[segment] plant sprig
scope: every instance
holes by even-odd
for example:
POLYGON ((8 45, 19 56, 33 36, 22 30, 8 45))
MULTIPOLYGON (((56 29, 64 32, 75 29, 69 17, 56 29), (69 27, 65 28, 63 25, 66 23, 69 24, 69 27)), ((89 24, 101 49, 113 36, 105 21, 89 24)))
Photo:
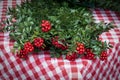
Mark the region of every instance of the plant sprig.
POLYGON ((84 44, 85 46, 85 48, 89 48, 93 50, 94 53, 98 55, 104 50, 104 51, 111 47, 107 43, 98 40, 100 34, 109 30, 114 26, 110 24, 98 23, 100 24, 94 23, 94 20, 92 19, 92 15, 90 11, 86 8, 81 7, 77 8, 76 7, 72 8, 68 6, 68 3, 64 2, 65 3, 61 4, 55 2, 51 2, 49 3, 45 1, 41 2, 42 1, 34 2, 28 2, 27 0, 27 2, 17 6, 16 8, 9 8, 8 14, 11 15, 10 18, 7 19, 6 22, 7 25, 5 26, 4 31, 9 31, 10 33, 10 37, 16 41, 15 44, 14 48, 17 49, 23 49, 26 42, 29 41, 32 43, 33 43, 34 38, 41 37, 45 40, 46 45, 48 45, 52 48, 50 48, 51 52, 56 53, 56 55, 52 55, 52 56, 56 56, 58 57, 60 52, 66 53, 71 51, 72 52, 76 52, 76 43, 79 42, 84 44), (51 44, 51 39, 56 36, 60 37, 59 38, 58 41, 60 44, 67 45, 68 47, 68 49, 63 51, 63 50, 57 48, 51 44), (42 26, 41 27, 42 20, 49 20, 51 24, 52 27, 50 31, 48 32, 44 32, 41 30, 42 26), (14 19, 17 21, 13 22, 13 20, 14 19))

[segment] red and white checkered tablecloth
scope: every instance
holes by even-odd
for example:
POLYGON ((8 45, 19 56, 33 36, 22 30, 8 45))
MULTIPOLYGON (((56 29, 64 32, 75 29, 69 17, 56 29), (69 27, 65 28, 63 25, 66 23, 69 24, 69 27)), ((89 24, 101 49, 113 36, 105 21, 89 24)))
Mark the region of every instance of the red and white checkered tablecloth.
MULTIPOLYGON (((58 58, 50 58, 49 54, 45 54, 44 52, 40 52, 40 54, 30 54, 28 59, 26 60, 19 59, 18 57, 17 57, 12 53, 10 51, 13 45, 13 41, 12 43, 9 38, 9 33, 0 33, 0 80, 37 80, 35 79, 40 80, 120 80, 120 13, 107 10, 99 9, 94 9, 93 12, 93 17, 95 20, 95 22, 103 21, 107 22, 114 21, 115 25, 117 25, 117 28, 112 29, 108 32, 106 32, 101 35, 100 36, 101 40, 109 42, 113 45, 113 48, 107 51, 108 53, 108 60, 106 61, 101 61, 98 59, 94 60, 78 59, 76 61, 72 62, 65 60, 61 58, 57 59, 58 58)), ((6 18, 5 14, 5 10, 6 12, 8 6, 13 7, 15 7, 16 4, 20 4, 21 2, 21 0, 4 0, 2 1, 0 0, 0 19, 2 20, 6 18)))

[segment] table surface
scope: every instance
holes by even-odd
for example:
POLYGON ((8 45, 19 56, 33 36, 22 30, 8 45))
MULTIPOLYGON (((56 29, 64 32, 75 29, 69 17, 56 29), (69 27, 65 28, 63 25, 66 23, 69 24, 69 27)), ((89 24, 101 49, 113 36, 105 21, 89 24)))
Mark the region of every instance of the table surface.
MULTIPOLYGON (((120 71, 120 13, 108 10, 100 9, 94 9, 92 10, 93 14, 93 18, 94 18, 96 23, 103 21, 107 23, 113 21, 117 28, 112 29, 107 32, 101 34, 100 37, 101 40, 104 41, 111 43, 113 46, 113 48, 107 51, 108 55, 108 57, 107 61, 101 61, 98 59, 94 60, 78 59, 72 62, 65 60, 61 58, 50 58, 49 54, 45 54, 44 51, 39 54, 31 54, 27 60, 24 60, 20 59, 13 54, 10 50, 11 50, 13 46, 13 41, 12 43, 9 39, 9 33, 0 33, 0 80, 7 80, 11 79, 20 80, 25 79, 29 80, 33 79, 50 80, 120 80, 120 75, 119 77, 120 71)), ((4 1, 0 1, 0 21, 6 19, 6 15, 5 15, 8 6, 10 7, 14 7, 17 5, 15 4, 20 4, 22 0, 2 0, 4 1)))

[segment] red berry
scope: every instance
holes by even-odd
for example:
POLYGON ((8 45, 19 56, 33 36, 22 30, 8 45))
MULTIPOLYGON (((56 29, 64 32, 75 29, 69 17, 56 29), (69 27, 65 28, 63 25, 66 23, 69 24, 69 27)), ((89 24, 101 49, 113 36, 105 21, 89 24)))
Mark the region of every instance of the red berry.
POLYGON ((77 43, 77 48, 76 49, 78 53, 79 54, 83 54, 85 52, 85 48, 83 43, 77 43))
POLYGON ((42 20, 42 23, 45 23, 46 20, 42 20))
MULTIPOLYGON (((58 36, 54 36, 56 37, 52 38, 52 43, 54 46, 63 50, 66 50, 68 47, 63 44, 59 43, 58 38, 58 36)), ((61 40, 61 42, 62 42, 62 41, 61 40)))
POLYGON ((100 59, 103 60, 107 60, 107 52, 106 51, 102 51, 100 55, 100 59))
POLYGON ((42 20, 42 25, 41 23, 42 29, 43 32, 48 32, 51 28, 51 23, 50 22, 46 20, 42 20))
POLYGON ((79 51, 80 49, 81 48, 77 47, 76 50, 79 51))
POLYGON ((69 61, 73 61, 77 58, 77 54, 75 52, 73 53, 70 55, 71 54, 66 55, 66 59, 71 60, 69 61))
POLYGON ((37 47, 41 47, 43 45, 44 41, 44 39, 42 38, 35 38, 34 41, 33 41, 35 46, 37 47))
POLYGON ((21 49, 19 54, 18 52, 17 55, 19 58, 26 58, 28 53, 26 53, 28 52, 23 49, 21 49))
POLYGON ((70 55, 66 55, 66 59, 71 60, 72 56, 70 55))
POLYGON ((41 24, 41 26, 45 26, 45 24, 41 24))
POLYGON ((31 53, 34 49, 33 45, 29 42, 26 42, 24 45, 24 50, 29 53, 30 51, 31 53))
POLYGON ((87 59, 94 59, 95 57, 95 56, 92 51, 91 49, 87 49, 85 50, 87 59))
POLYGON ((61 49, 64 50, 69 49, 67 48, 69 47, 65 46, 62 45, 61 49))

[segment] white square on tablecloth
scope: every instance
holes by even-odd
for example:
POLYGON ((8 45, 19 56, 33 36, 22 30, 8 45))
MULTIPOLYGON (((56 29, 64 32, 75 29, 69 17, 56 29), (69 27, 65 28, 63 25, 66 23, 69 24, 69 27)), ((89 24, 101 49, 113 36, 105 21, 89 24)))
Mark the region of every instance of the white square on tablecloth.
POLYGON ((96 71, 96 74, 98 74, 99 70, 98 68, 96 71))
POLYGON ((82 79, 83 78, 81 73, 78 71, 77 76, 78 74, 78 79, 82 79))
POLYGON ((118 76, 118 79, 120 79, 120 76, 118 76))
POLYGON ((10 59, 13 63, 15 61, 15 57, 13 56, 11 56, 10 59))
POLYGON ((4 69, 3 68, 2 64, 0 64, 0 70, 4 69))
POLYGON ((18 78, 14 78, 14 80, 20 80, 18 78))
POLYGON ((12 52, 10 50, 9 41, 6 41, 4 38, 4 47, 7 53, 8 53, 12 52))
POLYGON ((31 63, 35 62, 34 58, 33 57, 32 55, 29 59, 31 63))
POLYGON ((100 79, 102 79, 102 73, 100 73, 99 76, 100 79))
POLYGON ((49 77, 53 77, 53 75, 52 71, 49 71, 48 73, 49 77))
POLYGON ((118 60, 120 63, 120 56, 118 56, 118 60))
POLYGON ((41 75, 40 78, 42 80, 46 80, 46 78, 45 77, 41 75))
POLYGON ((91 73, 88 73, 87 78, 88 79, 90 79, 91 75, 92 77, 91 73))
POLYGON ((24 67, 28 66, 29 65, 25 62, 27 61, 23 61, 22 63, 24 67))
POLYGON ((32 71, 30 69, 27 73, 31 76, 33 75, 32 71))
POLYGON ((21 70, 20 66, 18 65, 14 67, 19 71, 20 70, 21 70))
POLYGON ((59 79, 61 80, 67 80, 63 77, 61 78, 59 79))
POLYGON ((82 69, 84 67, 83 64, 78 65, 80 64, 75 65, 78 67, 76 68, 82 69))
POLYGON ((104 64, 103 71, 107 69, 107 67, 109 66, 105 65, 104 64))
POLYGON ((48 67, 47 63, 46 62, 42 62, 42 65, 44 68, 48 67))
POLYGON ((12 68, 11 70, 10 68, 9 73, 11 74, 15 74, 12 68))
POLYGON ((4 62, 7 67, 10 67, 7 65, 10 65, 8 61, 6 59, 4 62))
POLYGON ((56 73, 61 73, 61 71, 59 67, 58 67, 54 70, 56 70, 56 73))
POLYGON ((3 77, 7 79, 8 77, 9 76, 5 73, 4 72, 3 77))
POLYGON ((20 80, 18 78, 14 78, 14 80, 20 80))
POLYGON ((1 50, 0 48, 0 57, 2 58, 4 55, 1 50))
POLYGON ((39 72, 40 70, 40 69, 37 65, 35 68, 36 72, 39 72))
POLYGON ((25 80, 26 78, 24 74, 21 75, 22 80, 25 80))

